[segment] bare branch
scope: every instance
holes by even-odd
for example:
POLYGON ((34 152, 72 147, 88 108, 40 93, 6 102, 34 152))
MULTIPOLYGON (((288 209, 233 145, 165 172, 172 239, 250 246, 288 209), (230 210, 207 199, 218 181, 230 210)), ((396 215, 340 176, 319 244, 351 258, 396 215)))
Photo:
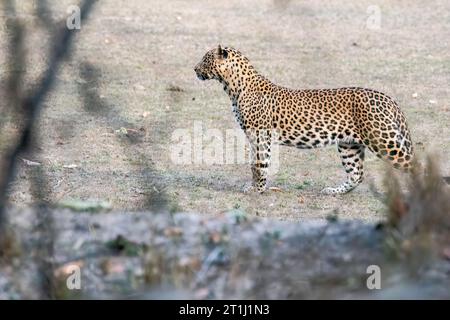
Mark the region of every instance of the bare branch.
MULTIPOLYGON (((65 28, 60 30, 55 38, 56 40, 50 51, 50 61, 48 67, 39 81, 35 89, 29 96, 22 98, 18 98, 18 109, 24 111, 24 122, 22 130, 19 136, 17 145, 12 148, 11 152, 7 153, 3 161, 2 168, 3 175, 0 180, 0 238, 5 224, 5 207, 9 185, 14 179, 18 157, 22 153, 29 149, 32 139, 32 135, 33 129, 42 107, 42 103, 53 86, 59 66, 69 54, 75 31, 65 28)), ((84 0, 80 8, 81 16, 81 21, 86 19, 96 0, 84 0)), ((14 6, 10 0, 6 4, 7 10, 14 13, 14 6)), ((23 41, 22 36, 17 36, 21 44, 23 41)), ((11 86, 15 87, 14 77, 11 86)))

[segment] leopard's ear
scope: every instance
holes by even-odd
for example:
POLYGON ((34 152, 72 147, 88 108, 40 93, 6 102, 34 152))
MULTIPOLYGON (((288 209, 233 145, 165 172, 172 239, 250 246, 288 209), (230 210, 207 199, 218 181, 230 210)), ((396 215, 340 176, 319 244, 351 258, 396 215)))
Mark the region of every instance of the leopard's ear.
POLYGON ((226 59, 228 56, 228 51, 227 53, 226 49, 222 49, 221 45, 219 43, 217 53, 219 57, 226 59))

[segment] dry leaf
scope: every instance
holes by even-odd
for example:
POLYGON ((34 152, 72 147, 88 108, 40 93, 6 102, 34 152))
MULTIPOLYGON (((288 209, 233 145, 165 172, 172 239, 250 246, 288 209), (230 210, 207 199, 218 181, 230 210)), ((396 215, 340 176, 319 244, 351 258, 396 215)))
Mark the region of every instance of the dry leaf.
POLYGON ((209 289, 205 287, 205 288, 198 289, 195 293, 195 298, 201 300, 206 299, 209 295, 209 289))
POLYGON ((210 234, 210 238, 212 243, 216 244, 220 243, 222 240, 222 235, 218 232, 214 232, 210 234))
POLYGON ((400 197, 396 197, 393 201, 391 205, 391 210, 393 213, 394 218, 395 216, 396 221, 400 221, 408 212, 408 204, 400 197))
POLYGON ((104 274, 119 274, 125 272, 125 266, 121 259, 113 258, 108 258, 101 263, 101 268, 104 274))
POLYGON ((199 270, 201 267, 201 260, 196 257, 191 257, 183 256, 185 257, 181 257, 179 261, 179 266, 185 268, 189 268, 193 270, 199 270))
POLYGON ((442 249, 442 254, 445 259, 450 260, 450 247, 445 247, 447 248, 442 249))
POLYGON ((143 85, 137 84, 134 86, 135 90, 137 90, 141 91, 145 90, 145 87, 143 85))
POLYGON ((33 161, 32 161, 22 158, 22 159, 27 166, 40 166, 41 164, 41 163, 33 161))
POLYGON ((181 228, 177 227, 169 227, 164 230, 164 235, 168 237, 177 237, 182 235, 183 234, 183 230, 181 228))
POLYGON ((55 269, 54 272, 55 277, 65 277, 71 275, 74 271, 74 270, 82 268, 84 266, 84 262, 81 260, 76 260, 78 261, 73 261, 65 264, 55 269))

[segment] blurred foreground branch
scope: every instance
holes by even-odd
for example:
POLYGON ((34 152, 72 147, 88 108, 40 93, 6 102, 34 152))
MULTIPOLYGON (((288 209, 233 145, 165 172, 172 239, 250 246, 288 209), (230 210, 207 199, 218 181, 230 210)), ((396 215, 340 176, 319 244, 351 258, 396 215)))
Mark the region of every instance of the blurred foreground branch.
MULTIPOLYGON (((69 55, 70 49, 75 32, 65 27, 62 30, 56 31, 55 41, 50 50, 49 65, 34 88, 37 88, 26 96, 20 96, 19 85, 22 75, 18 72, 13 73, 8 79, 8 92, 13 96, 9 99, 16 104, 11 107, 22 112, 23 122, 22 128, 18 135, 17 144, 11 148, 11 150, 5 154, 2 163, 2 175, 0 179, 0 243, 5 226, 6 219, 5 214, 5 206, 8 195, 8 186, 14 179, 18 159, 19 155, 28 150, 32 141, 32 134, 34 126, 39 116, 42 107, 42 103, 53 87, 58 69, 65 58, 69 55)), ((23 53, 21 49, 23 45, 23 28, 17 20, 10 23, 15 27, 11 28, 13 32, 10 56, 11 58, 10 65, 16 66, 23 63, 23 53), (19 54, 16 54, 16 50, 19 50, 19 54)), ((84 0, 80 8, 81 16, 81 21, 85 20, 90 12, 95 0, 84 0)), ((13 2, 9 0, 5 4, 7 11, 15 14, 13 2)), ((39 7, 40 12, 45 11, 43 2, 39 7)))
MULTIPOLYGON (((46 1, 40 1, 36 13, 39 19, 51 35, 52 43, 49 50, 49 61, 47 67, 36 84, 32 86, 34 90, 26 95, 22 90, 22 81, 25 68, 24 38, 24 28, 17 18, 13 0, 9 0, 4 3, 6 11, 11 18, 8 22, 11 35, 8 64, 10 69, 7 78, 6 96, 10 111, 15 113, 19 127, 16 143, 4 154, 1 165, 0 190, 0 257, 7 255, 11 244, 14 240, 7 228, 7 220, 5 210, 9 186, 15 177, 18 158, 24 153, 30 150, 38 135, 35 128, 42 108, 43 102, 53 87, 58 69, 64 60, 69 54, 75 32, 65 26, 61 29, 51 20, 46 1)), ((36 223, 36 231, 40 238, 37 243, 38 251, 36 257, 36 263, 40 277, 39 296, 45 299, 54 298, 53 264, 54 236, 53 219, 48 207, 42 202, 46 195, 46 176, 39 167, 33 180, 32 191, 34 197, 38 201, 36 223)), ((95 0, 84 0, 80 8, 80 21, 85 20, 91 10, 95 0)))

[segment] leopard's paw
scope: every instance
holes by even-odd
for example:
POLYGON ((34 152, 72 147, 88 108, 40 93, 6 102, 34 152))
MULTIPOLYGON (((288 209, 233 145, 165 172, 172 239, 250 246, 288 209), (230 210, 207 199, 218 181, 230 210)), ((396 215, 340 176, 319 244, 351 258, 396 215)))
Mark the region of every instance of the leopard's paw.
POLYGON ((257 188, 252 184, 247 184, 243 187, 242 192, 246 194, 252 193, 257 191, 257 188))

